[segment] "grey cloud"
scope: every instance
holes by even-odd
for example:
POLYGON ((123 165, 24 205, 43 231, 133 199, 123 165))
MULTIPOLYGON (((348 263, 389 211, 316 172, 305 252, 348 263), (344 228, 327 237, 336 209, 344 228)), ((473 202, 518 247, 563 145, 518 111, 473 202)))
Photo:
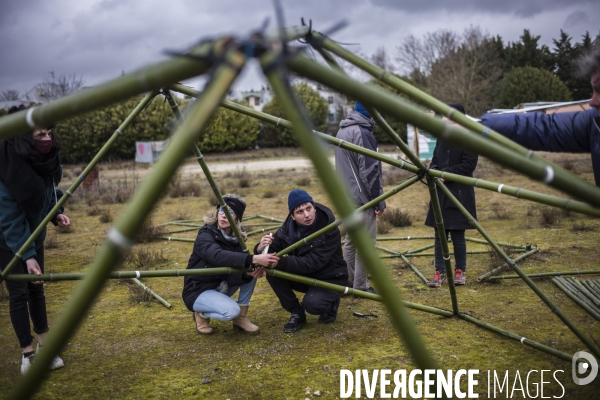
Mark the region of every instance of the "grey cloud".
POLYGON ((564 29, 568 29, 576 26, 580 24, 581 23, 585 23, 589 22, 589 19, 588 14, 583 11, 579 10, 578 10, 574 12, 570 14, 569 14, 564 23, 563 28, 564 29))

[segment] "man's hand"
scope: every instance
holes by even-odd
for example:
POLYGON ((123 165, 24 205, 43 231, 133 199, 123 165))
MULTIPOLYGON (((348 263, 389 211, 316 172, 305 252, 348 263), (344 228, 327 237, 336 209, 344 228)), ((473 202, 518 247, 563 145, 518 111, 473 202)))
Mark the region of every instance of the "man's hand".
MULTIPOLYGON (((26 265, 28 273, 28 274, 41 275, 42 273, 38 263, 36 259, 32 257, 26 260, 26 265)), ((34 281, 31 283, 36 284, 43 284, 43 281, 34 281)))
POLYGON ((257 251, 260 253, 268 246, 272 243, 273 239, 273 236, 270 234, 262 237, 257 248, 257 251))
POLYGON ((259 265, 263 267, 270 268, 275 268, 278 262, 279 258, 273 254, 261 254, 259 255, 254 255, 252 259, 253 264, 259 265))
POLYGON ((70 225, 70 220, 66 215, 62 214, 58 214, 56 217, 56 221, 59 227, 65 227, 70 225))
POLYGON ((376 216, 379 216, 383 214, 385 210, 386 209, 375 209, 375 212, 376 216))
POLYGON ((254 270, 254 271, 246 273, 248 274, 248 275, 253 277, 254 278, 258 279, 262 277, 266 276, 266 271, 265 273, 264 267, 259 267, 254 270))

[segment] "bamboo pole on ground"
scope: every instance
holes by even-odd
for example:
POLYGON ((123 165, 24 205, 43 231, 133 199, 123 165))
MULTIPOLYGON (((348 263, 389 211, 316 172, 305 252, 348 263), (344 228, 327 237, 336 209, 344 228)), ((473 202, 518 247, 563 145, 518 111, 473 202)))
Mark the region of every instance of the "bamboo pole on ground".
MULTIPOLYGON (((500 266, 479 276, 477 279, 478 283, 489 277, 497 273, 507 266, 504 264, 500 266)), ((512 260, 513 263, 517 263, 526 258, 538 252, 540 248, 536 247, 531 250, 512 260)))
POLYGON ((0 275, 0 282, 7 277, 17 264, 27 250, 34 242, 44 230, 49 222, 72 195, 90 172, 98 163, 110 149, 130 124, 146 107, 152 100, 156 96, 157 92, 151 92, 146 95, 122 123, 86 167, 61 198, 54 207, 50 210, 46 216, 11 260, 4 269, 0 275))
POLYGON ((551 355, 560 359, 570 362, 572 361, 572 355, 565 353, 532 340, 495 326, 480 320, 464 313, 460 313, 459 317, 464 320, 489 330, 520 342, 522 344, 551 355))
MULTIPOLYGON (((340 46, 325 36, 317 32, 309 32, 306 41, 316 48, 322 48, 333 53, 368 73, 414 100, 447 117, 453 121, 478 134, 515 152, 520 155, 531 159, 537 163, 551 169, 556 179, 560 179, 567 187, 576 191, 585 190, 591 195, 593 186, 567 171, 537 155, 531 151, 496 132, 472 120, 441 101, 411 85, 398 77, 365 60, 340 46)), ((579 196, 592 204, 599 204, 586 197, 579 196)))
MULTIPOLYGON (((546 277, 564 276, 575 275, 600 275, 600 271, 596 270, 585 270, 581 271, 556 272, 538 273, 530 273, 526 274, 529 278, 546 277)), ((490 276, 489 280, 494 280, 515 279, 520 278, 520 275, 504 275, 502 276, 490 276)))
MULTIPOLYGON (((200 150, 195 141, 191 146, 191 148, 211 188, 219 203, 219 207, 223 210, 233 232, 244 252, 249 254, 249 251, 243 236, 237 224, 231 214, 229 206, 226 203, 208 167, 200 150)), ((184 119, 177 104, 170 93, 169 89, 162 89, 162 93, 168 101, 175 116, 180 123, 183 123, 184 119)))
MULTIPOLYGON (((404 254, 379 246, 375 245, 376 248, 394 255, 394 257, 398 257, 402 259, 411 269, 424 283, 427 283, 428 281, 425 277, 418 269, 418 268, 409 261, 404 254)), ((379 258, 383 258, 385 257, 381 257, 379 258)))
MULTIPOLYGON (((101 290, 107 275, 120 259, 122 254, 130 249, 135 234, 160 198, 161 194, 199 134, 211 117, 238 74, 245 61, 243 54, 232 50, 225 53, 224 62, 215 69, 213 78, 209 83, 202 97, 193 108, 188 119, 173 136, 169 145, 153 169, 151 174, 134 196, 126 212, 109 233, 106 241, 95 260, 86 279, 77 286, 74 293, 48 335, 44 346, 38 354, 28 373, 19 378, 9 398, 13 399, 29 398, 39 386, 55 354, 59 353, 74 332, 87 311, 101 290)), ((221 41, 216 44, 225 52, 227 41, 221 41)))
POLYGON ((400 293, 390 280, 383 266, 379 261, 370 238, 365 228, 360 222, 359 214, 354 210, 354 205, 349 197, 347 189, 333 170, 328 160, 323 146, 312 133, 301 106, 295 99, 282 68, 277 66, 280 54, 265 54, 260 59, 262 67, 275 94, 279 99, 282 108, 294 126, 296 137, 311 159, 320 178, 341 217, 346 223, 347 230, 363 259, 370 261, 365 264, 373 279, 376 287, 381 294, 390 313, 391 319, 395 327, 405 341, 417 365, 423 369, 435 369, 436 366, 404 306, 397 303, 396 299, 400 298, 400 293))
POLYGON ((469 221, 490 244, 507 263, 525 282, 534 292, 550 309, 590 350, 597 358, 600 358, 600 349, 571 322, 567 317, 545 294, 507 255, 500 246, 496 244, 493 240, 475 219, 471 215, 442 182, 436 179, 435 183, 443 190, 446 195, 469 221))
POLYGON ((149 294, 166 307, 170 309, 172 306, 169 302, 164 299, 136 278, 132 278, 132 281, 146 292, 149 294))
POLYGON ((399 117, 405 121, 421 128, 452 145, 458 146, 469 152, 479 154, 532 178, 545 183, 566 193, 579 198, 598 208, 600 204, 600 189, 561 169, 554 168, 537 160, 532 159, 511 149, 490 141, 473 132, 465 130, 461 127, 453 126, 426 114, 405 100, 388 92, 371 87, 353 80, 341 73, 321 65, 301 55, 296 55, 289 58, 286 63, 291 70, 297 73, 340 92, 356 98, 365 104, 399 117))
POLYGON ((562 278, 553 278, 552 282, 577 304, 584 309, 591 315, 598 320, 600 320, 600 313, 587 303, 581 300, 575 293, 572 289, 567 286, 562 278))
MULTIPOLYGON (((486 190, 502 193, 510 196, 572 211, 595 217, 600 217, 600 209, 578 201, 540 193, 503 184, 430 169, 429 172, 432 176, 449 180, 455 182, 469 185, 486 190)), ((335 137, 314 131, 317 135, 329 143, 358 153, 411 172, 418 173, 418 168, 401 160, 397 160, 373 151, 341 141, 335 137)), ((293 127, 289 121, 263 113, 228 100, 224 100, 221 105, 226 108, 273 124, 280 125, 291 130, 293 127)), ((173 90, 196 98, 200 92, 179 84, 170 85, 173 90)))

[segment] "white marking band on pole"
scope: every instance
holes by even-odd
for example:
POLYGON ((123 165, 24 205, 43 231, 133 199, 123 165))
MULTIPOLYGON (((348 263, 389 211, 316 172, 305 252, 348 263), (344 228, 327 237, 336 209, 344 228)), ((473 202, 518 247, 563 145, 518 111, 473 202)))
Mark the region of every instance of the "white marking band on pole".
POLYGON ((120 131, 121 130, 117 128, 115 131, 117 133, 122 136, 124 134, 120 131))
POLYGON ((349 288, 347 287, 345 287, 344 294, 347 294, 349 290, 349 288))
POLYGON ((141 276, 139 271, 135 271, 136 275, 136 279, 137 277, 139 280, 140 276, 141 276))
POLYGON ((282 118, 278 118, 276 125, 277 126, 279 126, 281 119, 282 118))
POLYGON ((342 223, 344 224, 347 229, 353 228, 355 226, 361 223, 363 219, 363 217, 362 213, 355 211, 349 215, 349 216, 344 219, 342 223))
POLYGON ((23 259, 23 256, 19 253, 18 252, 14 255, 17 257, 21 259, 23 259))
POLYGON ((456 110, 453 108, 451 106, 447 114, 448 119, 449 118, 451 118, 451 117, 454 113, 456 110))
POLYGON ((527 338, 523 337, 520 339, 521 344, 523 344, 525 339, 527 338))
POLYGON ((107 237, 111 242, 121 249, 126 251, 130 249, 132 245, 132 241, 130 240, 115 228, 113 228, 109 230, 107 237))
POLYGON ((501 193, 502 193, 502 189, 505 185, 504 184, 500 184, 498 187, 498 192, 501 193))
POLYGON ((26 122, 29 127, 33 129, 34 127, 35 129, 35 123, 33 120, 33 112, 35 108, 36 107, 33 107, 28 110, 26 114, 26 122))
POLYGON ((444 260, 450 260, 451 258, 450 254, 448 257, 449 258, 443 257, 444 260))
POLYGON ((529 150, 526 155, 526 158, 531 158, 533 155, 534 154, 532 150, 529 150))
POLYGON ((408 235, 407 240, 410 240, 411 237, 409 236, 408 235))
POLYGON ((486 137, 488 136, 491 131, 490 128, 486 127, 482 133, 483 136, 486 137))
POLYGON ((552 182, 554 178, 554 171, 552 167, 550 166, 546 166, 546 175, 543 181, 543 182, 548 184, 552 182))

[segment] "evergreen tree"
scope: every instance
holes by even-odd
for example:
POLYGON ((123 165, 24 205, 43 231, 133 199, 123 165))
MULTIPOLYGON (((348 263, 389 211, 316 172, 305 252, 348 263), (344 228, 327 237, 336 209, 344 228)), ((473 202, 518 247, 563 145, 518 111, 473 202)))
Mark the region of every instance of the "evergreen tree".
POLYGON ((520 36, 520 42, 509 43, 505 49, 506 55, 506 67, 505 71, 515 68, 527 66, 546 70, 552 72, 554 68, 554 61, 553 56, 549 49, 546 45, 538 46, 539 35, 535 36, 531 34, 529 30, 525 28, 523 35, 520 36))
POLYGON ((559 102, 572 100, 569 90, 563 82, 550 72, 541 69, 529 67, 521 67, 514 69, 505 75, 500 85, 499 92, 495 102, 495 107, 500 108, 513 108, 519 104, 527 102, 548 101, 555 101, 559 102))
MULTIPOLYGON (((573 76, 570 82, 570 88, 573 100, 585 100, 590 98, 591 96, 590 77, 578 77, 576 70, 572 69, 573 76)), ((575 60, 592 49, 592 40, 588 31, 586 34, 582 36, 582 41, 574 44, 573 60, 575 60)), ((598 38, 600 38, 599 34, 598 38)))

